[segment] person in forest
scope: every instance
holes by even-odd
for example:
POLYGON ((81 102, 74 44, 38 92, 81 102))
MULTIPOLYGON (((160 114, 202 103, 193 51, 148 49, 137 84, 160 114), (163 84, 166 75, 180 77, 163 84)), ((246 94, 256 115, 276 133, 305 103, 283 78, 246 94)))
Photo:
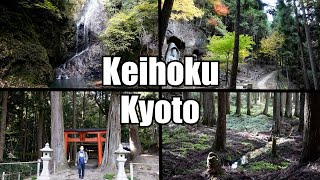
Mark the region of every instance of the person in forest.
POLYGON ((76 155, 75 166, 79 167, 78 168, 79 178, 83 179, 84 178, 85 164, 87 163, 88 159, 88 155, 86 151, 84 151, 84 147, 82 146, 80 146, 80 150, 76 155))

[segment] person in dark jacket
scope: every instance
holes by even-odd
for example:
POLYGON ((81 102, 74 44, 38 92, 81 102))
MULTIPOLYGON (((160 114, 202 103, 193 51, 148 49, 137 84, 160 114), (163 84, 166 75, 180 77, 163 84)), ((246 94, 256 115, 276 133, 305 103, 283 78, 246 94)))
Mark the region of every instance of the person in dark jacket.
POLYGON ((88 159, 88 155, 86 151, 84 151, 84 147, 82 146, 80 146, 80 151, 78 151, 76 155, 75 166, 79 167, 78 168, 79 178, 82 179, 84 178, 85 164, 87 163, 88 159))

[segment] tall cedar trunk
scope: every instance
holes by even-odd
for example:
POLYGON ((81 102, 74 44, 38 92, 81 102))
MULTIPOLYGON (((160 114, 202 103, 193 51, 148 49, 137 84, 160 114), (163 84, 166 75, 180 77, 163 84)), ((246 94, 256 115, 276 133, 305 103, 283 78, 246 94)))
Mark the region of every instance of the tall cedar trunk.
POLYGON ((239 26, 240 22, 240 0, 237 0, 237 10, 235 26, 235 33, 234 46, 233 55, 232 66, 230 79, 230 83, 229 88, 232 89, 236 89, 236 82, 238 66, 239 56, 239 40, 240 30, 239 26))
POLYGON ((7 113, 8 97, 8 91, 3 91, 2 94, 2 105, 1 114, 0 135, 0 162, 3 162, 4 149, 5 143, 5 135, 6 127, 7 113))
POLYGON ((236 103, 236 115, 240 116, 241 114, 241 93, 239 92, 237 92, 236 103))
MULTIPOLYGON (((72 97, 72 101, 73 105, 72 103, 73 114, 72 127, 74 130, 77 129, 77 125, 76 112, 76 91, 73 91, 72 97)), ((73 159, 76 160, 77 148, 77 144, 75 141, 73 144, 73 159)), ((76 137, 76 135, 73 136, 76 137)))
POLYGON ((319 139, 320 135, 320 113, 319 109, 320 105, 320 93, 306 93, 305 102, 305 113, 304 130, 303 149, 300 161, 302 162, 315 161, 319 159, 320 157, 320 147, 319 149, 320 143, 319 139))
MULTIPOLYGON (((27 125, 28 119, 28 105, 26 104, 24 104, 25 108, 25 115, 23 124, 24 124, 23 140, 23 152, 22 159, 25 160, 26 160, 26 153, 27 149, 26 151, 27 145, 27 137, 28 129, 27 125)), ((26 97, 27 101, 28 103, 28 100, 26 97)))
POLYGON ((216 120, 214 112, 214 96, 213 92, 202 92, 204 100, 203 103, 203 124, 211 127, 212 126, 216 124, 216 120))
POLYGON ((269 92, 265 92, 265 98, 266 102, 265 100, 265 106, 263 112, 264 115, 268 115, 268 110, 270 97, 270 93, 269 92))
POLYGON ((299 23, 297 7, 296 6, 296 1, 294 0, 293 2, 294 6, 295 18, 296 26, 298 34, 299 49, 300 53, 300 62, 302 67, 304 82, 305 89, 310 89, 310 83, 307 74, 307 70, 305 60, 303 46, 302 38, 302 34, 299 23))
POLYGON ((50 146, 53 150, 52 157, 52 161, 55 162, 56 167, 57 171, 63 170, 67 168, 67 164, 65 148, 64 139, 64 122, 63 115, 62 92, 60 91, 51 91, 51 142, 50 146))
POLYGON ((299 111, 300 109, 299 118, 299 126, 298 131, 301 132, 303 131, 304 125, 304 114, 305 98, 305 93, 300 93, 300 106, 299 111))
POLYGON ((226 139, 226 103, 227 97, 226 92, 218 92, 218 115, 216 133, 215 140, 215 144, 214 146, 216 151, 221 151, 225 149, 226 139))
POLYGON ((216 93, 212 92, 213 96, 213 104, 212 102, 213 109, 212 107, 213 112, 212 117, 213 115, 213 122, 212 120, 213 125, 216 125, 217 115, 216 116, 215 105, 215 100, 216 102, 215 98, 215 94, 216 93))
POLYGON ((299 94, 297 91, 295 94, 295 99, 294 97, 295 101, 295 105, 294 116, 299 117, 299 94))
POLYGON ((306 15, 305 9, 304 2, 303 0, 300 0, 301 9, 304 23, 303 22, 306 36, 307 45, 309 57, 310 62, 311 66, 313 79, 315 90, 318 90, 318 85, 317 70, 316 61, 312 46, 312 40, 310 30, 310 26, 309 28, 308 21, 306 15))
POLYGON ((274 122, 272 134, 275 136, 279 136, 280 134, 280 118, 281 120, 280 111, 280 105, 279 100, 280 102, 280 96, 282 96, 278 93, 276 92, 274 93, 273 104, 273 120, 274 122))
POLYGON ((251 115, 251 96, 250 98, 251 94, 250 92, 247 92, 247 115, 251 115))
POLYGON ((82 126, 83 126, 85 119, 85 115, 86 101, 86 93, 84 90, 83 94, 83 98, 82 111, 82 126))
POLYGON ((103 119, 103 113, 100 109, 99 111, 99 119, 98 124, 99 128, 101 128, 103 119))
POLYGON ((129 125, 129 130, 130 138, 129 136, 130 147, 131 155, 130 153, 131 159, 131 160, 135 159, 137 156, 141 154, 143 149, 142 150, 142 146, 139 138, 139 132, 138 125, 129 125))
POLYGON ((159 44, 160 52, 161 52, 164 41, 166 31, 168 26, 169 20, 171 13, 174 1, 175 0, 164 0, 163 6, 161 12, 160 23, 161 21, 160 28, 161 28, 160 31, 159 44))
POLYGON ((105 173, 116 173, 116 157, 114 153, 118 148, 120 143, 121 143, 121 134, 120 113, 120 93, 116 92, 111 92, 110 102, 107 123, 107 129, 106 131, 107 133, 103 158, 100 170, 104 172, 105 173))
POLYGON ((257 96, 258 98, 257 94, 259 93, 255 93, 253 94, 254 96, 254 105, 257 105, 257 96))
POLYGON ((279 104, 280 112, 280 117, 283 117, 283 93, 280 93, 280 100, 279 104))
POLYGON ((37 130, 38 128, 37 135, 37 142, 38 146, 37 147, 38 155, 38 159, 40 159, 40 158, 42 154, 43 153, 39 150, 42 148, 43 148, 43 137, 44 121, 43 123, 44 119, 43 107, 44 103, 44 92, 42 91, 40 91, 39 94, 40 107, 38 109, 38 126, 37 130))
POLYGON ((183 97, 183 100, 185 100, 191 99, 191 92, 184 92, 182 93, 183 95, 182 99, 183 97))
POLYGON ((286 106, 285 117, 287 117, 291 118, 292 116, 292 93, 288 92, 286 94, 286 106))
POLYGON ((226 113, 229 114, 230 114, 230 92, 226 92, 226 113))

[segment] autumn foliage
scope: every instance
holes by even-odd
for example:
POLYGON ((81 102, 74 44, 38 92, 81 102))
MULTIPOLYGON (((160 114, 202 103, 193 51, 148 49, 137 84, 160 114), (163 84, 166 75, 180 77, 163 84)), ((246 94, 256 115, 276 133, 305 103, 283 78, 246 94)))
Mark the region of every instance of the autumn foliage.
POLYGON ((227 16, 229 12, 229 10, 227 6, 220 1, 214 1, 213 4, 213 9, 216 13, 218 15, 223 16, 227 16))
POLYGON ((212 18, 208 20, 208 24, 209 24, 215 27, 219 25, 219 23, 213 16, 212 18))

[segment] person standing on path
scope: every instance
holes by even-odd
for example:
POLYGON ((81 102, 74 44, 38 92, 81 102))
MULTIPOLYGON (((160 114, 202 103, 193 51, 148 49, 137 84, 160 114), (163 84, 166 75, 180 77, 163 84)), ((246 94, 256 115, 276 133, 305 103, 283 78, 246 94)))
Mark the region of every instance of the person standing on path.
POLYGON ((84 147, 82 146, 80 146, 80 150, 76 155, 75 166, 79 167, 78 168, 79 178, 82 179, 84 178, 85 164, 87 163, 88 159, 88 155, 86 151, 84 151, 84 147))

